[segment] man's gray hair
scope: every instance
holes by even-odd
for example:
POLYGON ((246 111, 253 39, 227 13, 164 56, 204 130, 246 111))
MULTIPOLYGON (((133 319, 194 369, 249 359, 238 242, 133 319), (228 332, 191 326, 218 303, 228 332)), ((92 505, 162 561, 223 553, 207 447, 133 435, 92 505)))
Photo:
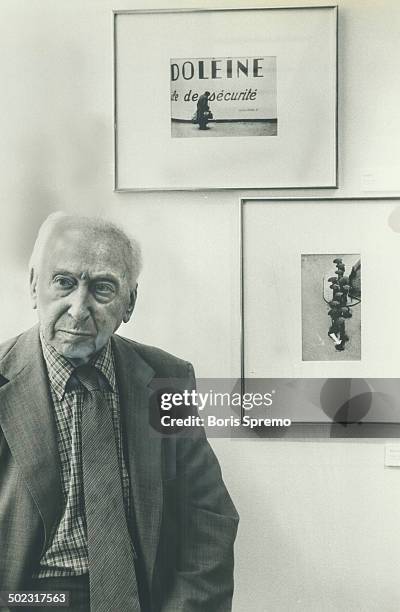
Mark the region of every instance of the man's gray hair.
POLYGON ((130 281, 134 287, 142 267, 142 260, 141 249, 138 241, 113 222, 97 217, 88 217, 76 215, 69 215, 60 211, 51 214, 46 218, 40 227, 38 233, 29 262, 29 270, 31 274, 38 274, 42 259, 47 242, 51 239, 51 235, 57 225, 63 222, 80 224, 87 227, 89 231, 99 231, 114 237, 116 244, 120 245, 125 251, 125 255, 131 275, 130 281))

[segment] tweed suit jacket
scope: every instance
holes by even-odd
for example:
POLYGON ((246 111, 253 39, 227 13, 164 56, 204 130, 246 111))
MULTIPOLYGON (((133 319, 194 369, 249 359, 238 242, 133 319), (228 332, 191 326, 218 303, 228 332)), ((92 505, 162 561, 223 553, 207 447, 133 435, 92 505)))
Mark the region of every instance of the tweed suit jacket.
MULTIPOLYGON (((137 553, 136 568, 142 607, 145 612, 224 612, 230 610, 233 590, 233 545, 237 528, 238 516, 223 482, 218 462, 201 429, 189 437, 180 435, 156 436, 149 425, 155 383, 158 379, 180 381, 183 388, 193 388, 194 378, 191 365, 159 349, 139 344, 114 334, 112 342, 116 374, 120 397, 121 419, 126 456, 130 475, 133 513, 132 532, 137 553)), ((0 346, 0 590, 21 590, 28 588, 29 580, 49 542, 63 510, 56 428, 47 373, 40 345, 38 325, 0 346)))

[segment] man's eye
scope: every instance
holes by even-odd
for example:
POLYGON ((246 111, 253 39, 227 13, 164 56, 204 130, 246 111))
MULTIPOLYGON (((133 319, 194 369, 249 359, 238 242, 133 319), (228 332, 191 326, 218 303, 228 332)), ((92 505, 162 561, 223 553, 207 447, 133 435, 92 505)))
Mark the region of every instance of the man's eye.
POLYGON ((74 283, 72 279, 65 277, 57 277, 54 279, 54 283, 60 288, 65 289, 69 289, 73 287, 74 283))
POLYGON ((108 296, 114 293, 114 289, 113 286, 107 283, 96 283, 95 288, 96 293, 101 295, 108 296))

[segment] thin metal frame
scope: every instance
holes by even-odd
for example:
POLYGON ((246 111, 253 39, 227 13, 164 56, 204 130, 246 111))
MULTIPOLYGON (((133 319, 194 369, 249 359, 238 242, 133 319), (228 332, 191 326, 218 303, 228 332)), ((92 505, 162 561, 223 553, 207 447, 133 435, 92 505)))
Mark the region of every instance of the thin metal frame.
POLYGON ((114 183, 113 190, 118 193, 135 192, 184 191, 219 191, 258 190, 262 189, 269 190, 324 189, 338 189, 338 178, 339 158, 338 147, 338 79, 339 75, 338 68, 338 4, 324 4, 309 6, 264 6, 217 8, 135 9, 112 10, 113 18, 113 117, 114 139, 114 183), (323 9, 334 9, 335 19, 335 40, 336 52, 335 61, 336 65, 335 70, 335 138, 334 142, 335 150, 335 181, 333 185, 325 186, 314 185, 305 187, 301 186, 279 187, 274 186, 268 187, 215 187, 211 188, 197 187, 160 187, 140 188, 128 187, 122 188, 118 187, 118 143, 117 98, 117 57, 116 24, 117 17, 121 15, 142 14, 200 13, 254 11, 263 11, 272 10, 276 11, 293 9, 300 10, 323 9))
POLYGON ((248 197, 244 197, 240 198, 239 209, 239 241, 240 263, 240 365, 241 387, 242 396, 245 391, 245 328, 244 285, 245 281, 244 276, 244 261, 245 257, 244 234, 243 209, 246 202, 264 202, 268 203, 275 202, 319 202, 363 201, 374 201, 378 202, 383 201, 395 201, 400 202, 400 195, 396 196, 350 196, 328 197, 324 196, 294 197, 286 196, 248 197))

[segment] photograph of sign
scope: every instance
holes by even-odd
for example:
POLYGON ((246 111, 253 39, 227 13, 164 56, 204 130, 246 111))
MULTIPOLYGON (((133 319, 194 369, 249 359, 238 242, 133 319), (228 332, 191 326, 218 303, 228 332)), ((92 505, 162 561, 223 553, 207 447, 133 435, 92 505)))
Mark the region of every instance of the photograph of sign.
POLYGON ((337 6, 314 7, 147 10, 119 11, 114 12, 114 106, 115 152, 114 183, 116 191, 167 190, 333 188, 337 187, 337 6))
POLYGON ((277 136, 276 57, 257 57, 225 58, 171 59, 170 67, 171 89, 171 137, 218 136, 277 136))

